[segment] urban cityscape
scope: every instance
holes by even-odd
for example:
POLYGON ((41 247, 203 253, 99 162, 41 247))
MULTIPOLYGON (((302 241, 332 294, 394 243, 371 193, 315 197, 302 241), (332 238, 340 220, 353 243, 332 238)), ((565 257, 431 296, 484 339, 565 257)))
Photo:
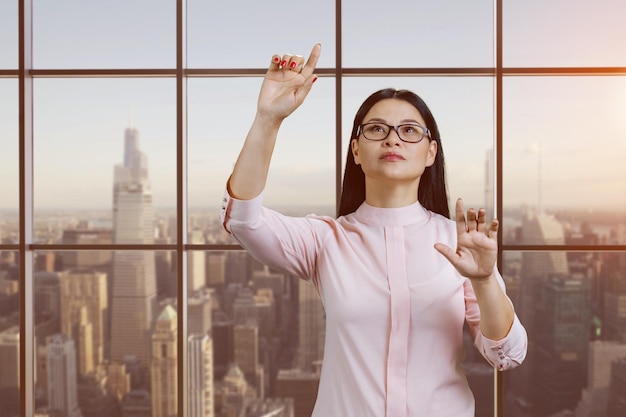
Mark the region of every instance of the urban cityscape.
MULTIPOLYGON (((35 369, 34 376, 35 409, 38 417, 175 417, 181 400, 187 402, 188 417, 309 417, 313 408, 323 359, 324 333, 324 311, 313 284, 259 264, 242 250, 189 250, 187 260, 187 398, 178 398, 178 307, 176 255, 167 250, 69 251, 42 251, 35 252, 33 277, 35 369)), ((617 417, 626 415, 626 252, 534 251, 504 253, 501 269, 512 302, 529 335, 528 357, 521 367, 504 374, 504 408, 506 417, 617 417)), ((148 158, 141 150, 137 128, 125 129, 122 162, 114 167, 111 211, 57 211, 35 223, 34 241, 44 244, 170 244, 175 242, 177 224, 174 212, 153 207, 148 158)), ((626 245, 626 210, 592 216, 582 210, 551 210, 530 206, 506 209, 502 220, 505 245, 626 245)), ((20 403, 19 262, 16 252, 5 249, 0 254, 0 417, 18 417, 20 403)), ((493 371, 466 336, 465 372, 476 399, 476 416, 493 416, 493 371)), ((235 244, 223 230, 217 211, 195 210, 188 213, 188 245, 235 244)), ((17 214, 3 213, 0 219, 0 237, 5 245, 17 243, 17 214)), ((490 176, 485 176, 485 202, 493 198, 490 176)), ((487 156, 485 162, 487 173, 492 163, 487 156)))

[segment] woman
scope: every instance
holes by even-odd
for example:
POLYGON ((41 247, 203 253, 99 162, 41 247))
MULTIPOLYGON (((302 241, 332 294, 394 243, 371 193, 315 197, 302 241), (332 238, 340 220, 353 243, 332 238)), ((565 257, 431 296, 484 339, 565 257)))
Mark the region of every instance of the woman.
POLYGON ((280 123, 301 104, 312 87, 321 46, 316 44, 305 64, 303 56, 274 55, 260 91, 255 118, 229 180, 222 210, 223 225, 258 261, 310 281, 317 287, 326 312, 326 341, 319 389, 313 417, 397 417, 438 416, 473 417, 474 401, 461 367, 463 356, 463 326, 466 321, 479 351, 499 371, 520 365, 526 355, 527 335, 504 291, 504 283, 496 268, 498 221, 487 224, 484 210, 468 209, 466 217, 461 199, 456 202, 456 222, 449 220, 442 149, 436 123, 426 105, 412 92, 387 89, 373 94, 361 105, 354 122, 338 218, 315 216, 292 218, 262 207, 262 195, 280 123))

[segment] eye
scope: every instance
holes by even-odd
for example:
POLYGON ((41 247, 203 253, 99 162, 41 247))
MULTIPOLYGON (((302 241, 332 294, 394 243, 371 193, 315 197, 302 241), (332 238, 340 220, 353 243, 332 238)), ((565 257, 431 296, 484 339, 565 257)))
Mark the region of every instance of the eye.
POLYGON ((421 135, 423 131, 423 129, 418 125, 402 125, 401 124, 400 129, 403 134, 412 135, 421 135))
POLYGON ((365 129, 369 132, 376 133, 380 133, 385 132, 385 130, 386 126, 379 124, 371 123, 373 124, 367 124, 365 127, 365 129))

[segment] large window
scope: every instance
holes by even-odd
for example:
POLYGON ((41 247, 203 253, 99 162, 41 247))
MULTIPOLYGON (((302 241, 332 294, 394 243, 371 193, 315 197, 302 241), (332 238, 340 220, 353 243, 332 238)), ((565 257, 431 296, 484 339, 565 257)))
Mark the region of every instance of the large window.
POLYGON ((288 0, 212 2, 194 0, 80 1, 13 0, 0 2, 0 364, 0 417, 29 416, 45 412, 90 416, 234 416, 244 404, 293 406, 294 417, 308 417, 315 398, 324 337, 324 312, 312 286, 256 262, 223 231, 218 216, 225 184, 254 116, 257 94, 270 58, 275 52, 307 55, 315 42, 323 44, 317 82, 304 105, 282 125, 265 194, 266 205, 292 215, 334 215, 353 117, 360 103, 372 92, 384 87, 409 88, 425 99, 437 119, 446 156, 450 198, 463 197, 468 205, 484 207, 501 221, 499 266, 519 317, 529 332, 528 360, 515 371, 494 374, 466 336, 467 353, 464 365, 480 417, 626 416, 626 212, 626 25, 626 4, 618 0, 556 2, 499 0, 352 1, 324 0, 300 6, 288 0), (275 402, 272 398, 293 398, 293 402, 275 402))

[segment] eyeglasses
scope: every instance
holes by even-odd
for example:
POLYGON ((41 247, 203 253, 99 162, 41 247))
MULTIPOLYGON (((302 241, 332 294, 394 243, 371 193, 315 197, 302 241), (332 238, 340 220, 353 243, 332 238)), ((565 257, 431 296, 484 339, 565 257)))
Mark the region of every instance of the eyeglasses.
POLYGON ((430 133, 429 129, 418 124, 404 124, 393 126, 378 122, 372 122, 359 125, 359 130, 366 139, 373 141, 380 141, 386 139, 393 129, 401 140, 410 143, 418 143, 426 136, 430 137, 430 133))

